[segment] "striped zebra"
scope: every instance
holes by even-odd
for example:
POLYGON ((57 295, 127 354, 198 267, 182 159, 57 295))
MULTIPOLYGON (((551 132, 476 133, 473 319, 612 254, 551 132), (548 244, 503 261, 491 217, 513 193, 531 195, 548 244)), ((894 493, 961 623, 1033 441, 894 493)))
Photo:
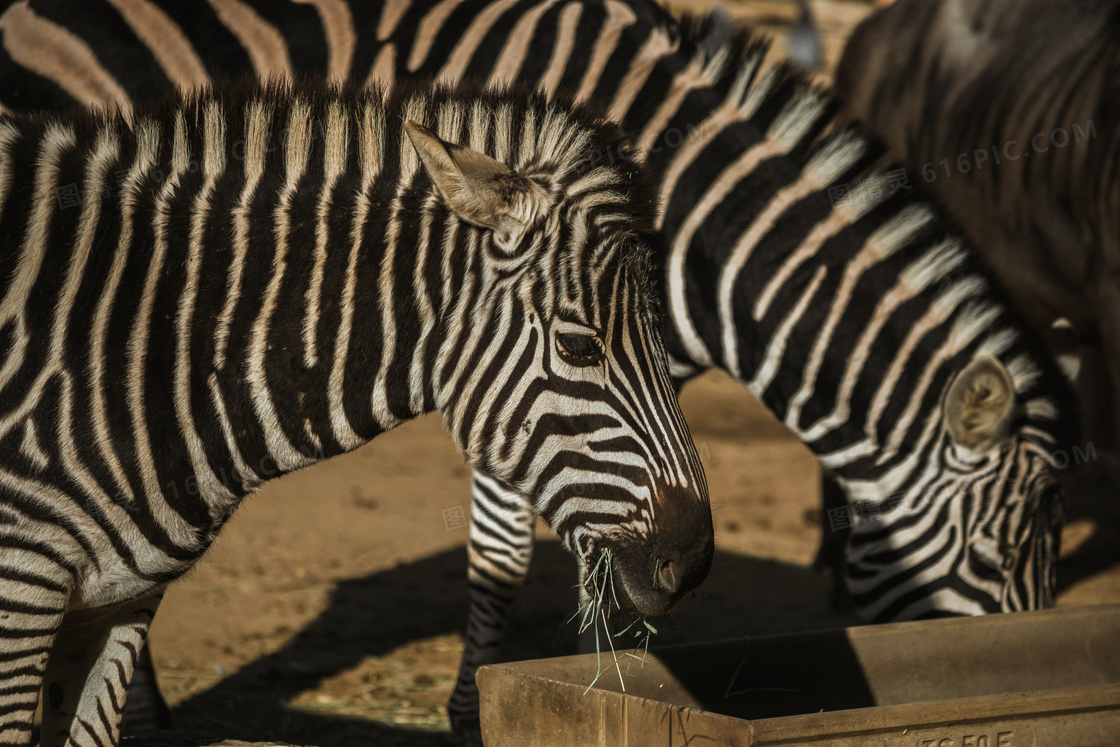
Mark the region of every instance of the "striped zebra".
POLYGON ((676 402, 661 338, 651 313, 648 259, 641 239, 650 222, 640 169, 634 162, 607 163, 600 153, 627 151, 619 129, 586 109, 546 102, 538 95, 400 86, 390 93, 305 84, 265 87, 243 85, 134 108, 131 115, 8 116, 0 124, 0 444, 0 744, 29 744, 37 698, 43 692, 42 745, 114 745, 133 667, 166 585, 194 565, 243 498, 267 479, 350 450, 420 413, 439 411, 458 448, 473 465, 517 486, 584 565, 607 555, 620 610, 662 615, 704 578, 712 559, 713 533, 704 473, 676 402))
POLYGON ((982 4, 951 0, 900 0, 895 6, 871 16, 856 30, 845 50, 836 81, 851 116, 864 120, 929 186, 979 247, 1035 327, 1045 330, 1058 318, 1066 318, 1081 340, 1099 342, 1109 382, 1099 408, 1087 403, 1086 416, 1105 420, 1093 428, 1094 439, 1120 447, 1120 136, 1120 83, 1114 73, 1120 63, 1120 1, 1085 0, 1055 3, 1044 0, 991 0, 982 4))
MULTIPOLYGON (((361 3, 204 2, 157 6, 147 2, 76 3, 21 3, 0 20, 9 59, 0 69, 8 107, 106 103, 124 108, 174 81, 186 84, 236 69, 267 75, 312 70, 360 83, 416 74, 448 82, 520 80, 550 96, 563 89, 597 104, 639 138, 639 156, 660 175, 657 226, 666 238, 654 261, 671 364, 680 382, 710 367, 723 367, 745 384, 809 446, 836 478, 851 506, 839 506, 825 534, 852 523, 842 571, 859 613, 875 621, 1028 609, 1051 605, 1062 496, 1047 451, 1074 442, 1077 423, 1068 386, 1038 337, 1006 302, 972 252, 894 171, 870 172, 879 150, 854 128, 836 132, 835 103, 785 68, 763 70, 764 44, 742 32, 727 40, 705 20, 679 23, 654 4, 640 0, 482 0, 361 3), (23 47, 8 40, 17 32, 36 44, 23 47)), ((477 717, 476 666, 494 659, 510 601, 524 579, 532 548, 533 508, 499 479, 476 472, 469 543, 471 606, 463 663, 450 706, 453 726, 463 733, 477 717)))

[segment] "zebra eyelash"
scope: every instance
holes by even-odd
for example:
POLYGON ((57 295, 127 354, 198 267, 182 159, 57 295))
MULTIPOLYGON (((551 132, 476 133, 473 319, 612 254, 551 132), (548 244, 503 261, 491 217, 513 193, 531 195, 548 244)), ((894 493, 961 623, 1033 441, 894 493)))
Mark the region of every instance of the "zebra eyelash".
POLYGON ((563 360, 571 365, 578 367, 588 367, 596 365, 602 362, 604 358, 603 345, 597 337, 578 334, 557 333, 556 337, 558 353, 563 360))
POLYGON ((586 368, 597 365, 602 362, 605 356, 605 348, 599 330, 582 323, 561 320, 554 328, 555 347, 557 354, 565 363, 578 368, 586 368))

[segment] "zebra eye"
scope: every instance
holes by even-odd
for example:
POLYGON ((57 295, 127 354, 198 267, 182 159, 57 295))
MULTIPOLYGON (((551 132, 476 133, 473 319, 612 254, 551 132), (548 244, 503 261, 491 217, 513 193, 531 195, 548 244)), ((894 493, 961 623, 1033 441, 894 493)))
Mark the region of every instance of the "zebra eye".
POLYGON ((557 334, 558 351, 561 357, 572 366, 582 367, 593 366, 602 361, 604 357, 601 345, 596 338, 584 335, 568 334, 557 334))

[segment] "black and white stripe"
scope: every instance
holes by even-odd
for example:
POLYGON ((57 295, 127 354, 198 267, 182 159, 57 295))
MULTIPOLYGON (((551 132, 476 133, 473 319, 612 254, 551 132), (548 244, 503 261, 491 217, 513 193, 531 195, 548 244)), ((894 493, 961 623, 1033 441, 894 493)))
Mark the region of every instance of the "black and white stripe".
POLYGON ((1086 414, 1097 444, 1120 444, 1120 171, 1120 143, 1115 124, 1120 116, 1120 85, 1115 74, 1119 62, 1120 2, 1081 0, 1058 4, 1037 0, 992 0, 982 3, 902 0, 869 18, 854 31, 836 77, 848 114, 867 123, 932 191, 975 243, 1029 319, 1039 330, 1048 330, 1057 319, 1066 319, 1079 340, 1099 346, 1107 368, 1105 393, 1087 391, 1086 414))
MULTIPOLYGON (((1046 450, 1073 441, 1072 409, 1066 384, 1032 331, 1011 311, 967 246, 890 174, 870 171, 879 150, 854 129, 827 135, 835 126, 833 102, 784 69, 762 70, 763 45, 744 37, 716 43, 706 22, 678 23, 657 6, 637 0, 463 2, 317 3, 315 15, 303 4, 239 3, 256 15, 249 25, 220 20, 205 40, 200 19, 224 3, 198 2, 190 20, 169 6, 165 12, 210 70, 221 71, 240 55, 244 68, 264 73, 280 46, 259 41, 262 22, 292 50, 318 50, 304 58, 310 69, 327 71, 327 59, 351 60, 333 73, 357 82, 423 74, 449 82, 520 80, 549 94, 566 89, 601 106, 639 138, 639 155, 661 174, 657 220, 667 242, 656 258, 670 357, 681 379, 714 365, 725 367, 743 381, 819 455, 860 510, 896 506, 888 515, 856 527, 848 553, 847 582, 862 614, 874 619, 902 619, 934 614, 971 614, 1045 606, 1051 602, 1059 498, 1046 450), (973 433, 945 415, 950 384, 960 379, 963 404, 953 411, 992 425, 991 432, 973 433), (1013 395, 996 401, 1009 409, 993 412, 963 384, 1007 386, 1013 395), (851 199, 833 204, 829 191, 851 187, 851 199)), ((532 509, 490 478, 476 478, 471 545, 472 631, 452 706, 453 721, 461 728, 473 707, 473 666, 494 654, 471 647, 490 647, 504 622, 505 606, 524 576, 531 540, 532 509)), ((64 27, 104 65, 73 80, 54 77, 58 102, 104 78, 138 98, 152 77, 114 69, 121 54, 144 54, 143 43, 122 51, 107 30, 118 13, 85 8, 79 22, 45 9, 38 17, 64 27)), ((14 89, 31 67, 4 66, 14 89)))
POLYGON ((242 498, 266 480, 354 448, 417 414, 439 409, 458 447, 474 465, 518 487, 585 565, 610 549, 620 604, 641 614, 662 614, 704 578, 712 557, 712 528, 704 476, 674 396, 662 343, 649 308, 649 272, 639 234, 648 226, 640 170, 634 163, 607 164, 596 153, 626 147, 617 128, 585 110, 547 103, 537 95, 415 89, 336 91, 309 82, 292 88, 247 85, 133 110, 131 123, 116 115, 0 117, 0 470, 0 744, 28 744, 40 685, 44 693, 43 744, 114 745, 129 680, 165 585, 185 572, 206 549, 242 498))

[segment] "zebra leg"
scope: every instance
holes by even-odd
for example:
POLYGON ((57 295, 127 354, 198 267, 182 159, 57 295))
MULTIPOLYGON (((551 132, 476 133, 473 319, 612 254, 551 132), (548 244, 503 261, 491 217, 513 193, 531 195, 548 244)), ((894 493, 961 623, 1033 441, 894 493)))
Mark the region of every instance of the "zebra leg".
POLYGON ((830 606, 836 611, 851 611, 854 607, 846 585, 846 559, 848 539, 850 535, 851 516, 846 493, 827 470, 822 470, 821 483, 822 508, 821 515, 821 536, 818 551, 813 563, 814 570, 821 571, 827 569, 831 571, 833 584, 830 596, 830 606))
POLYGON ((172 728, 172 723, 170 710, 160 692, 150 652, 150 645, 145 645, 141 652, 135 668, 122 719, 121 734, 126 737, 147 735, 157 731, 172 728))
POLYGON ((45 676, 41 747, 67 747, 116 745, 119 741, 121 717, 132 676, 150 625, 163 594, 163 587, 148 595, 108 609, 85 610, 66 614, 59 631, 45 676))
POLYGON ((535 514, 527 501, 507 485, 476 471, 472 487, 471 523, 468 544, 468 573, 470 604, 464 650, 457 681, 449 702, 448 709, 453 733, 468 744, 482 744, 479 717, 479 695, 474 676, 481 665, 497 662, 498 647, 504 638, 510 604, 526 579, 533 549, 535 514))
POLYGON ((68 603, 71 579, 70 572, 58 565, 52 567, 57 573, 45 573, 42 566, 48 555, 37 547, 17 547, 4 543, 0 566, 0 745, 30 745, 35 712, 51 652, 68 603))

